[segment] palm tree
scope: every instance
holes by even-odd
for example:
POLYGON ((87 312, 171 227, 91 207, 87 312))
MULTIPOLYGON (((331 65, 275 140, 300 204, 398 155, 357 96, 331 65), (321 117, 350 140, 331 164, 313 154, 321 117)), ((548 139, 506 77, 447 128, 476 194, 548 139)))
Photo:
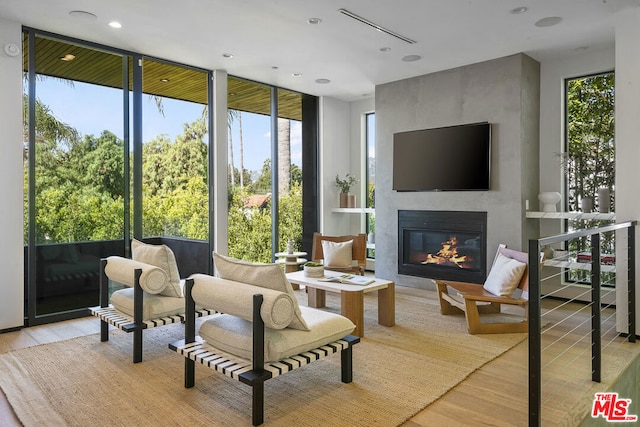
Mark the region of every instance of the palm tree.
POLYGON ((277 124, 278 126, 278 194, 283 195, 288 193, 290 188, 290 170, 291 164, 290 141, 290 120, 282 118, 278 118, 277 124))
MULTIPOLYGON (((229 170, 230 175, 231 187, 234 188, 235 186, 235 179, 234 162, 233 153, 232 130, 232 125, 236 117, 240 116, 240 112, 236 110, 228 109, 228 120, 227 125, 228 123, 229 137, 228 135, 229 143, 229 150, 230 172, 229 170)), ((242 178, 242 170, 240 174, 242 178)))
POLYGON ((243 135, 242 118, 242 114, 239 110, 238 113, 239 136, 240 152, 240 168, 239 172, 240 176, 240 188, 244 188, 244 179, 243 144, 243 135))
MULTIPOLYGON (((57 145, 57 141, 68 145, 72 144, 79 139, 79 134, 77 130, 71 126, 57 119, 53 114, 47 105, 43 104, 38 98, 35 102, 35 126, 36 124, 35 138, 37 144, 45 144, 45 143, 57 145)), ((27 161, 28 155, 28 147, 27 143, 29 136, 28 103, 28 98, 26 94, 23 94, 23 160, 27 161)), ((56 146, 50 146, 49 149, 54 149, 56 146)))

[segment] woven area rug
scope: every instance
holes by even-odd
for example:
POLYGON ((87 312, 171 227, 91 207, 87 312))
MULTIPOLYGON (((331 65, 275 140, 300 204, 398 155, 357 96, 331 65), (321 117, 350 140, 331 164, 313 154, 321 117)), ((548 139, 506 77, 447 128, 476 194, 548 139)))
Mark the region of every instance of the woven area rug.
MULTIPOLYGON (((144 336, 144 362, 136 364, 131 363, 132 335, 112 330, 109 342, 101 343, 98 334, 9 352, 0 356, 0 385, 24 426, 80 426, 93 425, 126 426, 251 426, 251 388, 201 366, 196 367, 196 387, 189 389, 183 387, 183 358, 168 349, 167 343, 183 338, 182 324, 147 330, 144 336)), ((375 294, 365 296, 365 337, 354 348, 354 381, 348 385, 340 382, 340 356, 336 354, 265 383, 265 426, 392 426, 401 424, 463 380, 475 370, 525 339, 527 334, 468 335, 463 316, 441 316, 434 297, 398 289, 396 297, 396 327, 385 327, 377 324, 377 299, 375 294)), ((339 299, 327 293, 327 310, 339 311, 339 299)), ((307 300, 304 291, 297 291, 301 300, 307 300)))

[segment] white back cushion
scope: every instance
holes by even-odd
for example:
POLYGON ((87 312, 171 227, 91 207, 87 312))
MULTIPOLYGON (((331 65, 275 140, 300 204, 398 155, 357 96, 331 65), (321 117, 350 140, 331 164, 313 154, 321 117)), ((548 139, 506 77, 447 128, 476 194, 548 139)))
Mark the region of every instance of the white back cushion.
POLYGON ((133 238, 131 245, 132 251, 132 259, 138 261, 156 266, 164 270, 169 275, 169 283, 160 294, 165 296, 178 297, 183 297, 182 290, 180 283, 180 277, 174 253, 167 245, 154 245, 143 243, 133 238))
POLYGON ((265 288, 259 288, 249 284, 234 282, 224 279, 203 274, 195 274, 190 277, 195 281, 191 295, 197 305, 209 308, 219 312, 239 317, 249 321, 253 321, 253 295, 260 293, 263 298, 260 315, 267 328, 276 329, 282 329, 287 327, 294 317, 293 298, 286 293, 265 288))
POLYGON ((294 318, 288 326, 290 328, 308 331, 309 327, 302 316, 295 294, 280 265, 274 264, 265 264, 253 263, 229 257, 224 256, 214 252, 213 255, 215 268, 220 278, 284 292, 291 296, 294 306, 294 318))

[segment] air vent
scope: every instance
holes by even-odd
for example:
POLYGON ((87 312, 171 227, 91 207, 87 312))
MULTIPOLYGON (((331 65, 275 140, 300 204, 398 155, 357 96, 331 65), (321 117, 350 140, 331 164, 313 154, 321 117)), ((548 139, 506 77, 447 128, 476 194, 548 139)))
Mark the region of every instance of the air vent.
POLYGON ((354 13, 342 8, 338 10, 342 14, 362 23, 376 30, 384 33, 410 44, 415 44, 416 41, 385 28, 366 19, 354 13))

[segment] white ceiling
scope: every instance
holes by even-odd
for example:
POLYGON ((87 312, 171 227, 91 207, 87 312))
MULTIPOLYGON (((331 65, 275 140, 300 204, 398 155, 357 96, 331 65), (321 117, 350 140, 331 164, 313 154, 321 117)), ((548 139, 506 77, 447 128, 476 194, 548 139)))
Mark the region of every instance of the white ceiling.
POLYGON ((538 60, 581 53, 614 46, 614 13, 628 7, 638 7, 639 0, 294 0, 1 0, 0 16, 27 26, 200 67, 207 69, 226 69, 229 74, 319 96, 325 95, 348 101, 361 99, 374 93, 375 85, 522 52, 538 60), (410 44, 375 30, 340 13, 341 7, 417 42, 410 44), (562 17, 562 22, 552 27, 536 27, 534 23, 544 17, 562 17), (96 15, 95 21, 70 16, 69 11, 86 11, 96 15), (407 55, 420 55, 422 60, 404 63, 401 58, 407 55), (511 14, 511 10, 522 5, 529 8, 524 14, 511 14), (106 24, 114 19, 124 26, 116 31, 106 24), (316 25, 307 23, 309 18, 320 18, 322 22, 316 25), (316 79, 330 79, 329 84, 317 84, 316 79), (222 53, 233 53, 233 58, 224 58, 222 53), (382 47, 391 48, 388 52, 381 52, 382 47))

